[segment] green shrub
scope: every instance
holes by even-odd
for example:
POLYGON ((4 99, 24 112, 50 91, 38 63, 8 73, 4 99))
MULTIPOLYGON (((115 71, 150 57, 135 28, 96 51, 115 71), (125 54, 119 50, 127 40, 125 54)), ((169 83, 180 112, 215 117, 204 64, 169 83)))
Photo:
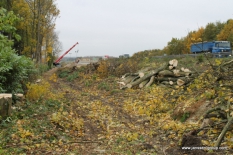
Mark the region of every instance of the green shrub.
POLYGON ((5 92, 12 93, 23 93, 23 89, 27 82, 30 81, 30 78, 36 71, 34 67, 33 62, 31 61, 27 58, 23 56, 19 56, 15 54, 13 50, 8 50, 10 51, 1 51, 0 54, 1 59, 0 64, 0 91, 1 93, 5 92))
POLYGON ((204 62, 204 57, 202 53, 201 55, 199 55, 197 56, 197 60, 199 63, 204 62))
POLYGON ((185 112, 182 116, 180 120, 182 122, 184 122, 189 118, 190 114, 185 112))
MULTIPOLYGON (((35 70, 33 62, 27 58, 23 56, 18 56, 15 51, 12 47, 13 45, 13 41, 8 39, 8 37, 4 36, 1 32, 0 35, 0 86, 0 93, 6 92, 11 93, 23 93, 23 89, 28 81, 30 80, 29 77, 34 74, 36 70, 35 70)), ((1 8, 0 11, 0 32, 3 31, 7 33, 11 33, 12 35, 16 40, 20 40, 20 36, 15 33, 15 28, 10 24, 12 24, 20 19, 13 14, 13 12, 7 12, 5 9, 1 8)))
POLYGON ((107 83, 103 82, 98 85, 98 89, 103 90, 109 91, 110 89, 109 85, 107 83))
POLYGON ((41 75, 45 72, 49 70, 49 66, 46 64, 40 64, 38 68, 39 75, 41 75))
POLYGON ((65 70, 63 71, 62 71, 58 74, 59 78, 63 78, 68 77, 69 73, 69 72, 65 70))
POLYGON ((69 80, 70 82, 79 77, 78 74, 78 72, 74 72, 68 76, 67 78, 68 82, 69 80))
POLYGON ((92 85, 93 81, 91 80, 85 80, 84 83, 86 87, 88 87, 92 85))

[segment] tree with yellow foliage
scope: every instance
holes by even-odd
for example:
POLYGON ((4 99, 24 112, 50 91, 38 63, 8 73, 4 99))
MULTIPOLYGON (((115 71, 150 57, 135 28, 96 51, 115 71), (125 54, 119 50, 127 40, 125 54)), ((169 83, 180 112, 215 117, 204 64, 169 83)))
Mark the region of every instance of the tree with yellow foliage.
POLYGON ((197 30, 198 31, 189 32, 186 46, 190 51, 190 47, 192 43, 201 42, 205 40, 203 40, 204 30, 206 30, 202 27, 197 30))
POLYGON ((217 39, 219 40, 226 41, 230 41, 231 43, 231 48, 233 45, 232 46, 233 42, 233 20, 231 19, 229 20, 228 20, 221 32, 217 35, 217 39))
POLYGON ((24 20, 18 22, 14 25, 16 28, 18 34, 23 38, 19 41, 14 41, 14 47, 19 55, 25 55, 35 60, 36 63, 47 63, 46 59, 50 59, 46 57, 52 53, 54 44, 55 24, 56 19, 59 15, 59 11, 57 8, 56 3, 55 5, 56 0, 5 0, 0 2, 0 5, 6 7, 8 11, 12 11, 24 20))

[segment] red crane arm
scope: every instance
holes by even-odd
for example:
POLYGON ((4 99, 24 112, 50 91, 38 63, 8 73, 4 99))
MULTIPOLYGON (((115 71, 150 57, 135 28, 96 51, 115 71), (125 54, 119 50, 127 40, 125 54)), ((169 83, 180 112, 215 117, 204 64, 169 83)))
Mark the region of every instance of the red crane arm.
POLYGON ((67 51, 61 56, 52 64, 56 65, 59 64, 60 60, 68 53, 78 44, 78 42, 75 44, 67 51))

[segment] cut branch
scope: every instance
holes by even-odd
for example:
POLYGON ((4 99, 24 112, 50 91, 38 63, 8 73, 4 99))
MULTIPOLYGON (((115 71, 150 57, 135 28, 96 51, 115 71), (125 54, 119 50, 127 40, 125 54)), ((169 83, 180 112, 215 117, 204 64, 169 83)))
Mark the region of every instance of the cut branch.
POLYGON ((215 147, 219 147, 225 135, 228 130, 228 128, 232 125, 233 121, 233 117, 230 117, 227 123, 220 134, 218 138, 216 144, 215 142, 215 147))

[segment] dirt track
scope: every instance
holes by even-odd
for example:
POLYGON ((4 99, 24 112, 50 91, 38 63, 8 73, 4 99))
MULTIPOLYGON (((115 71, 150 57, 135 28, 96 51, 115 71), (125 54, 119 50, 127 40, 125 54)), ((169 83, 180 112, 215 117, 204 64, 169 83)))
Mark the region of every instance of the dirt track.
MULTIPOLYGON (((94 75, 88 74, 81 77, 71 82, 67 81, 66 78, 58 78, 57 82, 51 82, 52 86, 56 91, 65 93, 66 103, 68 103, 67 110, 75 114, 76 117, 83 119, 84 123, 82 130, 82 134, 75 133, 70 137, 77 136, 82 141, 92 141, 97 143, 89 143, 73 144, 69 147, 73 149, 78 149, 81 154, 112 154, 114 149, 118 149, 124 152, 127 150, 134 154, 138 152, 161 154, 184 154, 185 152, 188 154, 206 154, 206 152, 202 150, 183 150, 180 148, 182 135, 180 133, 185 134, 185 125, 181 125, 181 129, 170 130, 164 129, 165 124, 174 123, 178 126, 179 120, 175 122, 172 120, 160 124, 156 121, 151 123, 151 118, 141 115, 131 108, 136 108, 136 103, 140 103, 145 107, 146 103, 156 97, 150 92, 145 92, 145 90, 127 90, 129 91, 120 90, 116 84, 117 78, 98 79, 94 79, 94 75), (153 98, 147 99, 148 93, 153 98), (124 148, 118 148, 118 146, 122 146, 124 148), (106 85, 110 88, 107 89, 106 85)), ((183 143, 189 142, 189 146, 201 146, 200 138, 193 136, 187 136, 183 143)), ((190 118, 195 118, 196 121, 205 111, 200 111, 195 114, 195 111, 190 118)), ((57 72, 58 68, 54 68, 45 74, 47 78, 57 72)), ((67 68, 72 67, 73 64, 67 64, 67 68)), ((206 139, 206 136, 201 138, 206 139)), ((185 105, 179 105, 183 107, 185 105)), ((169 115, 163 115, 166 117, 169 115)))

